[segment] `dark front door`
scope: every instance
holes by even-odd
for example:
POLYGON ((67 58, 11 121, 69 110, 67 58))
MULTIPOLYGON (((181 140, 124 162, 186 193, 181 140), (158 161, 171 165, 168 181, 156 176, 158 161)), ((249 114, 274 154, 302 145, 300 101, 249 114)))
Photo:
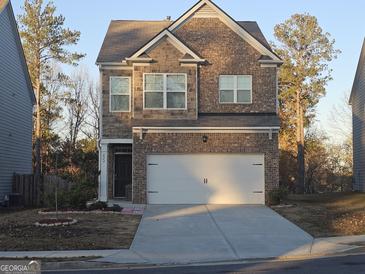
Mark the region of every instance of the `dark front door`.
POLYGON ((132 155, 128 154, 115 154, 114 178, 114 197, 121 198, 126 197, 126 186, 132 183, 132 155))

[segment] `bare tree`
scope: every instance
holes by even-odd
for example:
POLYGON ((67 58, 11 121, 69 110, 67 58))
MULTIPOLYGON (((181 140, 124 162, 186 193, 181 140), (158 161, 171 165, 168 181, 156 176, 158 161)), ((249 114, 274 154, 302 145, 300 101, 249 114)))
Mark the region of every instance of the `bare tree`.
POLYGON ((351 107, 348 102, 349 102, 350 91, 346 91, 345 93, 344 91, 342 98, 341 103, 338 104, 334 106, 330 113, 330 125, 332 129, 333 133, 340 137, 345 141, 350 141, 352 138, 352 112, 351 107))
POLYGON ((67 124, 68 134, 66 138, 68 142, 69 148, 69 157, 71 158, 74 151, 76 147, 76 143, 82 130, 82 128, 85 124, 86 117, 87 113, 87 101, 88 87, 89 77, 87 73, 84 69, 77 69, 71 77, 71 79, 68 84, 68 91, 66 95, 65 103, 67 111, 66 126, 67 124))
POLYGON ((87 117, 85 120, 86 127, 83 128, 83 132, 88 138, 92 138, 96 140, 98 140, 100 131, 100 119, 99 121, 100 116, 99 101, 101 92, 100 91, 99 85, 98 83, 94 84, 93 82, 89 82, 88 85, 88 96, 87 113, 87 117))

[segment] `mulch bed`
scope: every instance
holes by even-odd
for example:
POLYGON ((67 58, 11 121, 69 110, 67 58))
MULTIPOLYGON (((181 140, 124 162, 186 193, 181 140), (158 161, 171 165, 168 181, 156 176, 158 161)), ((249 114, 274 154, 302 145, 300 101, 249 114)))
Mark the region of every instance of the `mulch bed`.
POLYGON ((44 227, 36 227, 35 223, 44 219, 54 218, 57 216, 48 214, 44 216, 38 214, 38 209, 26 210, 17 209, 13 210, 0 208, 0 251, 20 251, 53 250, 106 249, 118 249, 129 248, 139 224, 141 217, 140 215, 104 214, 74 214, 70 215, 62 213, 58 214, 58 218, 70 218, 77 219, 78 223, 68 226, 44 227))

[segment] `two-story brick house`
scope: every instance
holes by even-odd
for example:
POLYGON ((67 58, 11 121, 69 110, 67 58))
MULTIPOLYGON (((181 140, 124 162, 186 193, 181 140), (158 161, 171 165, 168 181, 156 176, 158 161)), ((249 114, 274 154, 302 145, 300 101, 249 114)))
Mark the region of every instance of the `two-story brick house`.
POLYGON ((168 204, 265 204, 265 193, 277 187, 279 179, 279 159, 278 142, 279 120, 277 114, 277 71, 282 61, 272 50, 255 22, 236 21, 209 0, 201 0, 175 21, 112 21, 110 25, 97 60, 102 84, 99 199, 103 201, 118 198, 131 200, 135 203, 168 204))

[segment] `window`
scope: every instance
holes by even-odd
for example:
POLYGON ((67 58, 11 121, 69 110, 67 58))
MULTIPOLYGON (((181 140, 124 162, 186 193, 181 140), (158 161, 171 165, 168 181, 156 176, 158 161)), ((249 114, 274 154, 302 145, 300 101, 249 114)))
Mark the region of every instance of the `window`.
POLYGON ((221 75, 219 81, 219 102, 224 104, 225 103, 248 104, 252 103, 252 75, 221 75))
POLYGON ((186 109, 187 85, 187 78, 186 74, 162 74, 144 74, 144 109, 186 109))
POLYGON ((130 110, 130 78, 128 77, 110 77, 110 111, 113 112, 129 112, 130 110))

